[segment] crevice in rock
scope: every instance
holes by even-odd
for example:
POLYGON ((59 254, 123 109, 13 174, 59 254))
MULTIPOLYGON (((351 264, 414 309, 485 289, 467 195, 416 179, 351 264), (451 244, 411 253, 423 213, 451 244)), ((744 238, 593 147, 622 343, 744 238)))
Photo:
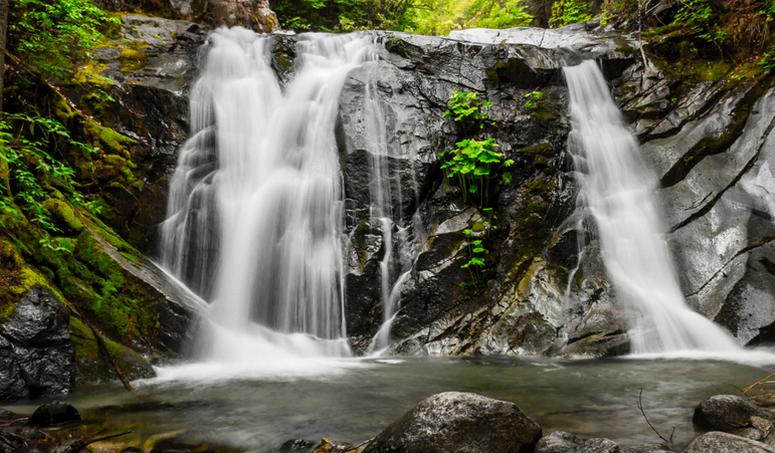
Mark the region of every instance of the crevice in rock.
POLYGON ((756 163, 764 147, 767 142, 767 138, 775 127, 775 120, 770 123, 761 137, 761 144, 754 155, 745 165, 732 181, 721 190, 706 204, 700 209, 670 229, 668 233, 673 233, 697 219, 700 218, 713 208, 713 207, 729 189, 735 186, 742 178, 756 163))
MULTIPOLYGON (((737 252, 733 257, 728 260, 699 288, 695 291, 686 295, 685 297, 692 297, 697 295, 703 291, 705 287, 706 287, 735 260, 742 255, 753 250, 764 246, 774 241, 775 241, 775 236, 771 236, 763 239, 763 240, 753 244, 750 244, 737 252)), ((770 270, 768 267, 768 273, 770 270)))
POLYGON ((660 181, 660 188, 670 187, 685 179, 692 169, 706 157, 725 152, 744 133, 746 124, 753 106, 763 93, 765 89, 756 81, 748 90, 739 104, 735 108, 732 113, 733 120, 720 137, 706 137, 702 139, 676 162, 662 177, 660 181))

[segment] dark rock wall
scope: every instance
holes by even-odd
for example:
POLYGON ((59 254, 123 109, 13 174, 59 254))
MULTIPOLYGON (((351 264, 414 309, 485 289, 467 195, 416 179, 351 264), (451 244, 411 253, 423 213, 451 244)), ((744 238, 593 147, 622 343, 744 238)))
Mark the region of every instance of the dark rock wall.
MULTIPOLYGON (((625 314, 618 307, 599 258, 592 222, 576 212, 576 186, 565 144, 569 128, 566 93, 560 67, 590 57, 599 59, 617 100, 662 180, 665 215, 682 285, 692 306, 726 326, 743 342, 768 340, 775 314, 768 247, 773 236, 771 214, 762 190, 766 191, 771 123, 771 78, 731 79, 709 82, 684 81, 650 62, 645 70, 639 54, 625 37, 591 37, 583 30, 570 27, 562 32, 581 36, 576 51, 503 44, 482 44, 394 33, 378 34, 384 48, 380 60, 353 71, 342 96, 337 130, 346 200, 347 263, 347 326, 356 349, 364 349, 383 321, 379 263, 385 252, 381 223, 369 221, 371 166, 375 159, 384 157, 389 179, 394 261, 391 265, 390 286, 406 271, 400 290, 399 313, 393 326, 395 349, 401 353, 602 355, 627 351, 625 314), (436 155, 459 139, 454 123, 442 116, 452 90, 474 90, 494 103, 490 113, 498 125, 490 130, 514 165, 514 182, 500 188, 495 211, 497 228, 490 236, 492 270, 483 289, 466 290, 471 275, 460 267, 468 258, 464 230, 482 218, 482 213, 462 202, 460 195, 445 185, 436 155), (385 120, 387 157, 372 155, 363 106, 367 89, 376 92, 385 120), (524 94, 539 90, 545 95, 537 108, 525 108, 524 94)), ((125 230, 133 242, 152 252, 154 225, 162 219, 167 182, 178 146, 185 138, 185 97, 197 64, 197 46, 204 42, 205 32, 190 23, 126 17, 127 35, 147 40, 151 30, 177 30, 148 49, 149 58, 139 70, 119 72, 107 58, 114 75, 128 88, 125 104, 137 106, 127 118, 114 121, 122 131, 137 133, 149 158, 140 164, 150 175, 125 230), (148 127, 131 118, 149 116, 148 127), (164 48, 174 50, 171 54, 155 53, 164 48)), ((275 35, 274 67, 283 82, 292 78, 295 41, 292 36, 275 35)))
MULTIPOLYGON (((576 210, 576 185, 566 143, 570 125, 566 114, 568 97, 560 68, 583 57, 599 59, 617 100, 660 177, 669 238, 682 286, 692 307, 726 327, 743 343, 763 343, 775 340, 775 261, 773 253, 775 203, 771 161, 775 152, 775 91, 772 76, 731 74, 716 81, 685 80, 666 70, 657 57, 646 68, 626 37, 601 38, 573 49, 544 49, 520 44, 484 44, 395 33, 378 33, 377 38, 384 46, 379 59, 352 72, 343 93, 337 131, 345 195, 347 329, 357 351, 365 349, 383 321, 379 263, 386 249, 381 224, 370 219, 371 166, 375 159, 384 159, 393 227, 390 283, 398 294, 398 314, 392 328, 393 351, 406 354, 609 355, 627 351, 626 316, 619 308, 600 261, 593 224, 576 210), (487 241, 489 269, 485 281, 471 287, 471 274, 460 266, 469 259, 464 230, 488 216, 463 201, 459 193, 444 182, 437 155, 461 137, 454 123, 442 116, 452 90, 473 90, 494 103, 490 114, 497 125, 487 129, 515 165, 513 183, 498 185, 493 225, 487 241), (373 155, 363 109, 366 94, 375 92, 385 119, 387 156, 373 155), (525 106, 526 93, 543 92, 538 106, 525 106)), ((117 101, 98 113, 105 124, 131 139, 123 144, 135 180, 121 185, 110 171, 88 190, 97 190, 112 207, 104 218, 115 231, 146 254, 155 254, 158 223, 164 220, 169 177, 175 168, 178 150, 188 135, 188 90, 196 75, 207 30, 189 21, 123 15, 123 36, 95 53, 100 72, 115 81, 109 92, 117 101)), ((146 376, 150 369, 136 350, 159 358, 179 354, 190 341, 187 328, 200 301, 175 285, 131 247, 108 237, 101 227, 86 234, 102 263, 130 283, 134 303, 141 301, 160 328, 128 335, 105 324, 112 350, 132 376, 146 376)), ((9 336, 2 335, 5 396, 66 391, 75 369, 63 335, 61 344, 48 348, 55 359, 41 352, 38 369, 63 365, 59 387, 34 377, 46 375, 22 369, 9 336)), ((88 328, 71 320, 80 377, 93 381, 107 377, 88 328)), ((275 34, 274 67, 283 83, 292 77, 296 38, 275 34)), ((77 87, 65 88, 77 99, 77 87)), ((562 33, 583 33, 570 27, 562 33)))
POLYGON ((0 325, 0 399, 17 398, 33 398, 43 395, 69 393, 75 381, 75 350, 70 334, 68 309, 47 289, 36 285, 17 303, 12 314, 0 325))

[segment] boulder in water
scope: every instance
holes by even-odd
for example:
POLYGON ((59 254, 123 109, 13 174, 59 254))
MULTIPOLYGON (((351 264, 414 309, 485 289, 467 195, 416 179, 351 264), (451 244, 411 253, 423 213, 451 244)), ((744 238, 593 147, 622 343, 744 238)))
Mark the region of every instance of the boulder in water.
POLYGON ((733 433, 750 439, 761 440, 767 437, 773 431, 773 415, 742 397, 734 395, 715 395, 705 399, 695 409, 693 420, 695 424, 704 428, 733 433))
POLYGON ((714 431, 699 436, 693 440, 684 452, 685 453, 775 453, 775 449, 767 444, 742 437, 722 432, 714 431))
POLYGON ((69 404, 59 401, 48 403, 36 409, 34 413, 30 417, 28 423, 33 426, 42 427, 48 427, 71 422, 79 422, 81 419, 80 415, 76 408, 69 404))
POLYGON ((424 400, 383 431, 367 446, 365 453, 401 452, 406 453, 451 453, 455 452, 478 453, 522 453, 533 452, 536 444, 542 435, 542 428, 526 415, 514 403, 492 399, 472 393, 446 392, 434 395, 424 400))

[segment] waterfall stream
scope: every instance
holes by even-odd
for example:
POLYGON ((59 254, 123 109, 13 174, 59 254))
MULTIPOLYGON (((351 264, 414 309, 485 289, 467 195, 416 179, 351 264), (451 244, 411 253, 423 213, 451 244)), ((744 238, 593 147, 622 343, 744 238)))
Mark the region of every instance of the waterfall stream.
POLYGON ((658 180, 642 159, 637 141, 627 129, 611 96, 602 73, 594 61, 588 60, 577 66, 564 68, 570 96, 570 112, 573 129, 569 138, 569 148, 574 158, 581 189, 580 197, 597 225, 603 262, 619 301, 633 314, 631 337, 634 354, 702 351, 718 353, 735 353, 742 350, 726 332, 705 317, 691 310, 684 300, 665 237, 665 232, 656 198, 658 180))
POLYGON ((372 38, 362 35, 303 35, 298 41, 294 80, 282 88, 271 66, 272 37, 262 37, 244 28, 219 29, 211 35, 205 66, 191 93, 192 137, 183 148, 171 186, 167 219, 162 226, 162 264, 212 303, 199 331, 198 356, 204 360, 245 363, 289 356, 348 356, 343 308, 342 210, 343 202, 339 161, 334 132, 338 109, 339 96, 349 72, 374 57, 372 38))

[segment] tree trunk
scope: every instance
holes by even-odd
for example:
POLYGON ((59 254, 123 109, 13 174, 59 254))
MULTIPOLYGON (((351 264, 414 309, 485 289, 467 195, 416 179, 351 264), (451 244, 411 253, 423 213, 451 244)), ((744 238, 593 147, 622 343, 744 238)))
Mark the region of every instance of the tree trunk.
POLYGON ((8 17, 10 0, 0 0, 0 113, 3 113, 3 104, 2 106, 4 87, 5 65, 5 55, 7 44, 7 39, 8 17))

